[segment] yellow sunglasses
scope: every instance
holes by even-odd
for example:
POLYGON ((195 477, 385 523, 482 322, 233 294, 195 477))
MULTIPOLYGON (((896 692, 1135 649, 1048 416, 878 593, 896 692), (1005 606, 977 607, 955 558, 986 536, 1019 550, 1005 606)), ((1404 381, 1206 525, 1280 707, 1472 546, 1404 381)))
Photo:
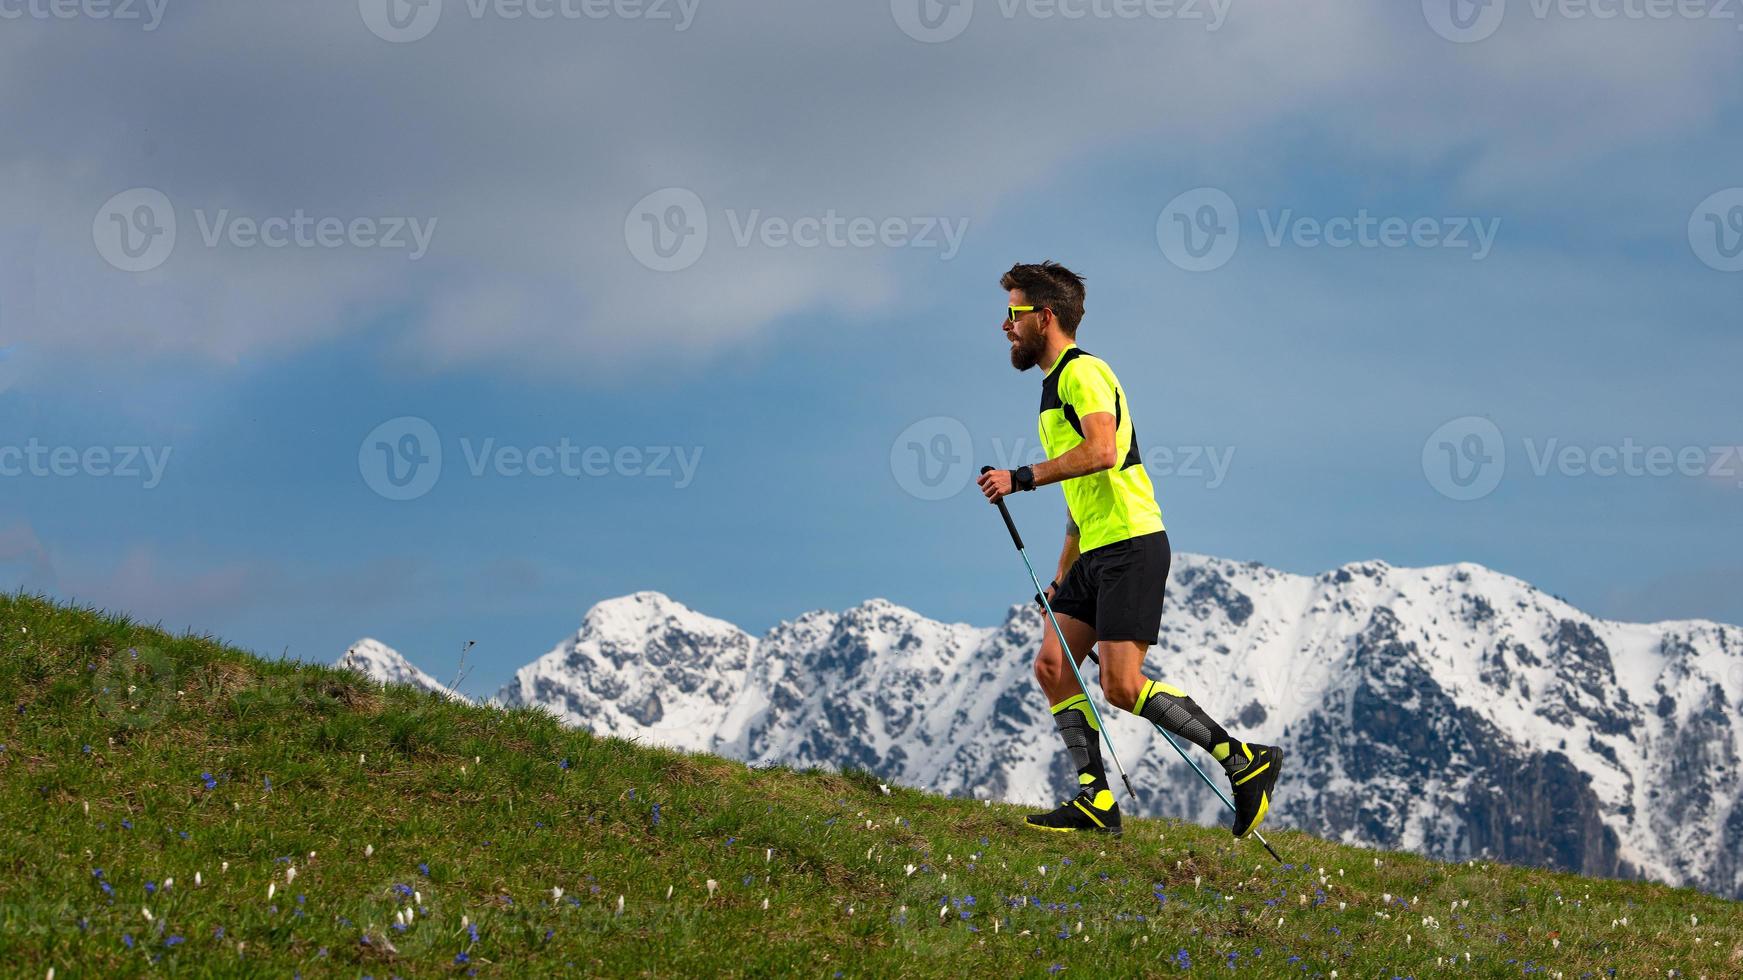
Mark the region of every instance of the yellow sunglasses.
POLYGON ((1022 314, 1035 311, 1039 308, 1030 304, 1029 306, 1007 306, 1007 322, 1015 321, 1022 314))

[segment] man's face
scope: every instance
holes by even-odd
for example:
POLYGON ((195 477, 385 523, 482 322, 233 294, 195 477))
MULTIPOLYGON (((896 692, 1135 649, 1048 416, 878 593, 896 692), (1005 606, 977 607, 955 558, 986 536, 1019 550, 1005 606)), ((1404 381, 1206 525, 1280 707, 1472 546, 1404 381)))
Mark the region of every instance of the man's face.
MULTIPOLYGON (((1046 313, 1043 309, 1017 315, 1017 320, 1006 320, 1001 326, 1010 345, 1010 357, 1013 367, 1020 371, 1025 371, 1038 364, 1045 351, 1045 339, 1042 326, 1046 313)), ((1009 293, 1009 305, 1014 306, 1029 305, 1023 291, 1013 288, 1009 293)))

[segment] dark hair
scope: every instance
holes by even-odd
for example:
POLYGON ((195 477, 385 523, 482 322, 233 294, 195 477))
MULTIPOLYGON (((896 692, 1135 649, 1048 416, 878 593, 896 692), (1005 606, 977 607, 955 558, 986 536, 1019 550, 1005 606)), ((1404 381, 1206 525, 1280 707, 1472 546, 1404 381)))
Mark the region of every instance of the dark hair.
POLYGON ((1039 264, 1016 264, 1000 279, 1000 286, 1008 290, 1020 289, 1031 305, 1051 308, 1063 331, 1074 339, 1084 312, 1085 289, 1082 277, 1063 266, 1049 260, 1039 264))

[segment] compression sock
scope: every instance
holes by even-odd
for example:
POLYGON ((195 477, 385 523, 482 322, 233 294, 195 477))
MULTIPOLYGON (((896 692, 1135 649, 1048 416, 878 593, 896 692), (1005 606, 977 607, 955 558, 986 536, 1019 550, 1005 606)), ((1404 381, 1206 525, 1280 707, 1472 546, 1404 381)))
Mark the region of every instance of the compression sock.
POLYGON ((1159 682, 1147 680, 1133 708, 1133 712, 1170 732, 1181 736, 1209 752, 1223 767, 1226 774, 1232 776, 1244 770, 1251 760, 1251 753, 1246 750, 1245 743, 1231 737, 1217 722, 1211 719, 1184 691, 1159 682))
POLYGON ((1079 693, 1051 707, 1056 725, 1077 769, 1080 790, 1086 790, 1093 796, 1108 787, 1101 753, 1099 728, 1091 711, 1087 695, 1079 693))

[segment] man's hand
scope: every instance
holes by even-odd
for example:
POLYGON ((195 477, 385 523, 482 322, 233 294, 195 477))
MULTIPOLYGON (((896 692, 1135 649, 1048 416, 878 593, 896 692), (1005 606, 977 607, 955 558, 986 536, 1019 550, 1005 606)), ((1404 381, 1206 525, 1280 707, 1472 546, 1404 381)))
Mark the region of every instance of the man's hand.
POLYGON ((1010 495, 1014 492, 1014 479, 1011 471, 994 469, 980 475, 977 482, 983 493, 991 503, 997 503, 1003 498, 1010 495))

